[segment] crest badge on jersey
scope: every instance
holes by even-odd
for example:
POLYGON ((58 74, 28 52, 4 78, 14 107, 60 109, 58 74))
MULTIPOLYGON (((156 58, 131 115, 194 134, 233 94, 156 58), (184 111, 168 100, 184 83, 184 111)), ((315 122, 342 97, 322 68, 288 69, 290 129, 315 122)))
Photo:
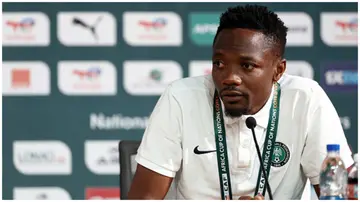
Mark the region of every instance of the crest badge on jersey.
POLYGON ((289 161, 290 155, 290 151, 288 147, 284 144, 280 142, 275 142, 274 147, 272 158, 272 166, 276 167, 280 167, 284 165, 289 161))

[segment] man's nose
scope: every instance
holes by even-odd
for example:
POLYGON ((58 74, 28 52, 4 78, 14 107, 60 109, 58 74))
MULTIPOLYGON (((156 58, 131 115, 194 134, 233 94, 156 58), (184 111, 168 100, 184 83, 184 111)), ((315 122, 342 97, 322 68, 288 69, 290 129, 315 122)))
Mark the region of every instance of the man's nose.
POLYGON ((235 86, 233 85, 237 86, 241 85, 242 81, 241 76, 232 72, 229 71, 226 76, 222 83, 223 85, 230 86, 235 86))

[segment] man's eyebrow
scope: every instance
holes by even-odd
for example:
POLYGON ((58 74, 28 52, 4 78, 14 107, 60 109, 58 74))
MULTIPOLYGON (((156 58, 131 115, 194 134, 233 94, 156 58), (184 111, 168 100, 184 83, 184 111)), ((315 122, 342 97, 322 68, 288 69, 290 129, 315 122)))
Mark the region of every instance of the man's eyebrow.
MULTIPOLYGON (((252 54, 239 53, 235 53, 237 56, 238 57, 242 59, 247 59, 251 60, 252 59, 256 59, 256 56, 250 55, 252 54)), ((217 49, 213 50, 213 55, 225 55, 225 51, 221 49, 217 49)))

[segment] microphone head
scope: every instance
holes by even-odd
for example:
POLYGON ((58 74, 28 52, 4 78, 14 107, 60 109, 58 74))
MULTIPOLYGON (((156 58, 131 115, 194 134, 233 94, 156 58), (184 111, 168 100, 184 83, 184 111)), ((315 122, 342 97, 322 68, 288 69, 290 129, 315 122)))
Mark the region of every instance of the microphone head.
POLYGON ((257 124, 255 118, 251 117, 248 117, 246 120, 246 126, 250 129, 251 129, 255 128, 257 124))

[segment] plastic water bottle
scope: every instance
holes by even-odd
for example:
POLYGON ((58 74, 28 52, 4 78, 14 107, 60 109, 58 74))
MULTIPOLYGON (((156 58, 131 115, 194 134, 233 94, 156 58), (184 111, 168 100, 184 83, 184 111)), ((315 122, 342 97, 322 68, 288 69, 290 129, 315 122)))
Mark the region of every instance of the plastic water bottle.
POLYGON ((347 188, 348 174, 343 162, 340 157, 339 152, 340 154, 340 145, 336 144, 328 144, 327 147, 327 155, 321 166, 320 183, 320 200, 347 200, 346 192, 347 194, 347 188))
POLYGON ((358 200, 358 157, 356 153, 354 156, 354 160, 355 162, 353 166, 352 166, 348 175, 348 186, 347 199, 350 200, 358 200))

